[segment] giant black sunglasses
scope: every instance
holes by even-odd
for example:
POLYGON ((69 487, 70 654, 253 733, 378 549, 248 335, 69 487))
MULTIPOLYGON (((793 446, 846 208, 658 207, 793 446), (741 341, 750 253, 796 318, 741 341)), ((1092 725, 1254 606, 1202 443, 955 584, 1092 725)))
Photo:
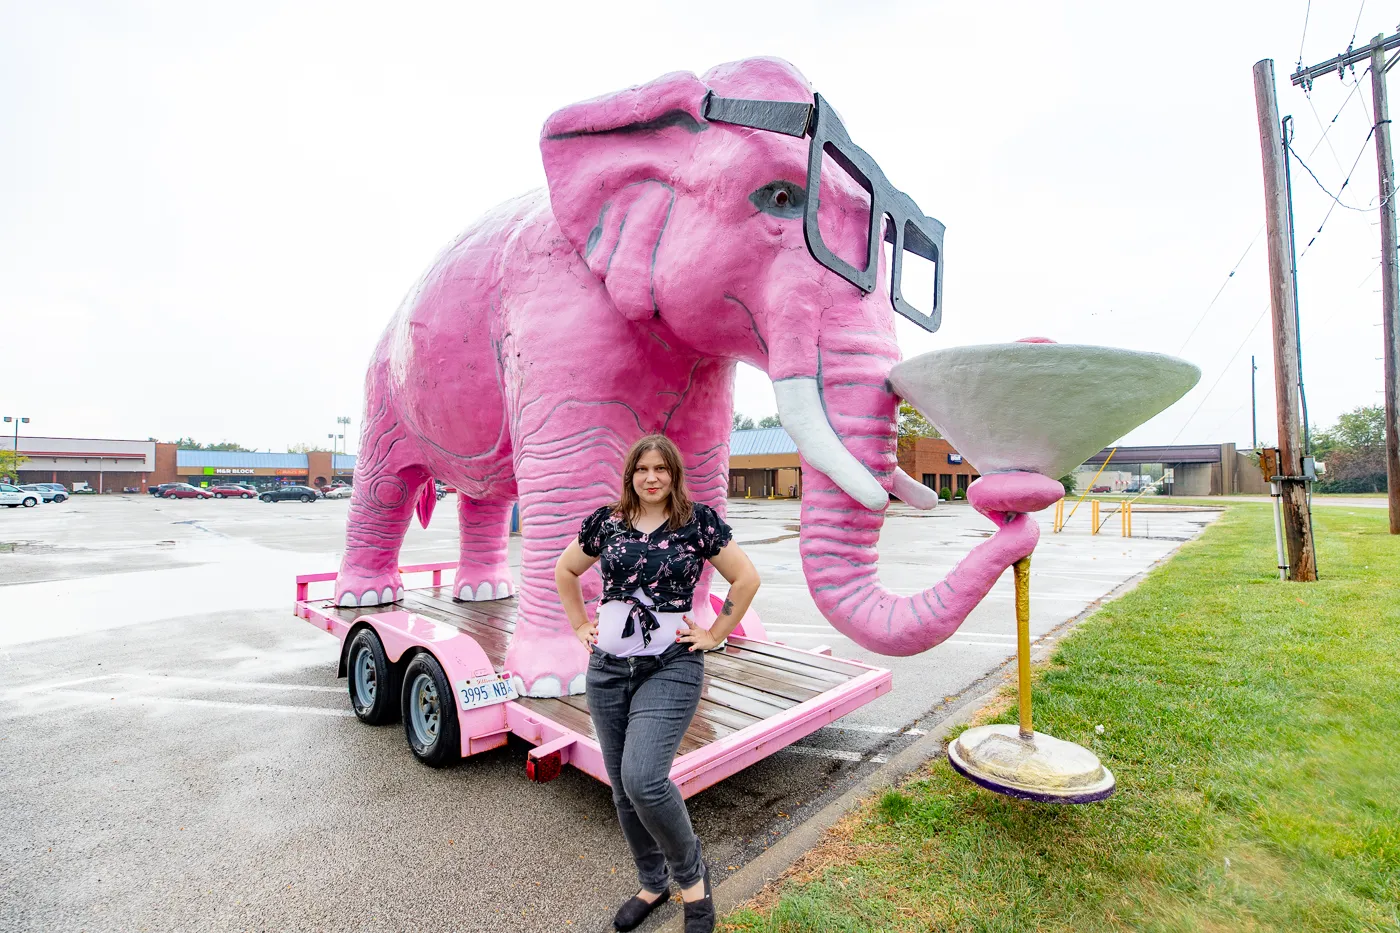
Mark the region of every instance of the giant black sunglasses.
POLYGON ((941 323, 943 223, 924 214, 909 196, 894 187, 872 157, 853 143, 832 106, 819 94, 814 95, 814 103, 750 100, 717 97, 712 92, 706 96, 704 115, 707 120, 786 134, 797 138, 810 137, 803 232, 810 252, 817 261, 866 293, 874 291, 878 272, 877 262, 881 239, 894 245, 889 294, 895 311, 932 333, 941 323), (818 220, 821 173, 824 152, 865 189, 872 201, 865 268, 858 269, 838 256, 822 241, 818 220), (904 250, 910 251, 935 264, 933 305, 927 315, 905 300, 901 290, 904 250), (881 233, 887 214, 893 223, 881 233))

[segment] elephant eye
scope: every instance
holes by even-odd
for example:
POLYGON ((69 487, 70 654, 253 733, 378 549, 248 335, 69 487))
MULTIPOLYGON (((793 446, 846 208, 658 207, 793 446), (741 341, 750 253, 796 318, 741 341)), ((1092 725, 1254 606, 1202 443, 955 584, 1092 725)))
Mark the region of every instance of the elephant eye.
POLYGON ((805 199, 805 191, 803 187, 786 181, 773 181, 753 192, 749 198, 750 202, 762 212, 778 217, 791 219, 802 216, 805 199))

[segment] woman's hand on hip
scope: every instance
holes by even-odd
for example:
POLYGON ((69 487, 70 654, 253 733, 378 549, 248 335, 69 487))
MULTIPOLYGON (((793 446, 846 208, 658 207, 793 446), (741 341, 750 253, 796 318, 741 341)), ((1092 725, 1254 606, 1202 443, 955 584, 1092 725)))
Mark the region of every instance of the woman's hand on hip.
POLYGON ((587 651, 591 654, 598 639, 598 627, 596 622, 590 619, 583 625, 574 629, 574 632, 579 641, 583 644, 587 651))
POLYGON ((714 637, 710 630, 697 626, 689 616, 682 616, 683 621, 687 624, 686 628, 677 629, 676 641, 690 644, 690 651, 707 651, 718 647, 721 640, 714 637))

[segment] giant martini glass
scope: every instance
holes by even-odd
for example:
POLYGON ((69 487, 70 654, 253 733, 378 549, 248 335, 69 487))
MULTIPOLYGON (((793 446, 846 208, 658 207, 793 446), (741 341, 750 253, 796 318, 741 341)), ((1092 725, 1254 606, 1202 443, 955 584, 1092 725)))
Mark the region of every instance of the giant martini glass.
MULTIPOLYGON (((1170 406, 1195 385, 1201 373, 1193 364, 1165 355, 1085 345, 1058 344, 1038 339, 1014 343, 959 347, 930 352, 896 364, 889 377, 894 390, 921 411, 938 430, 983 475, 1021 471, 1053 478, 1065 475, 1113 441, 1170 406)), ((954 769, 979 785, 1005 795, 1044 802, 1085 803, 1107 798, 1116 789, 1113 775, 1090 750, 1033 730, 1030 709, 1029 555, 1014 563, 1017 627, 1019 723, 1015 725, 986 725, 964 731, 947 749, 954 769)), ((1029 512, 1044 507, 1044 496, 1031 493, 1024 502, 1008 501, 1012 511, 1029 512)))

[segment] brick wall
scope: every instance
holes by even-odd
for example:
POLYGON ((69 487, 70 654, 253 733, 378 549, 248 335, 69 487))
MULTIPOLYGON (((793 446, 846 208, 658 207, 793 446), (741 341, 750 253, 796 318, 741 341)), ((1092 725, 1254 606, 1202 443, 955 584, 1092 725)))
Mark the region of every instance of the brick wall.
POLYGON ((976 468, 965 461, 961 463, 949 463, 949 456, 959 453, 947 441, 940 438, 929 438, 920 437, 901 439, 898 449, 899 466, 913 478, 936 491, 946 486, 951 489, 966 489, 979 474, 976 468))

